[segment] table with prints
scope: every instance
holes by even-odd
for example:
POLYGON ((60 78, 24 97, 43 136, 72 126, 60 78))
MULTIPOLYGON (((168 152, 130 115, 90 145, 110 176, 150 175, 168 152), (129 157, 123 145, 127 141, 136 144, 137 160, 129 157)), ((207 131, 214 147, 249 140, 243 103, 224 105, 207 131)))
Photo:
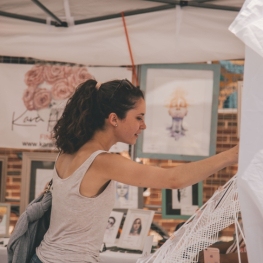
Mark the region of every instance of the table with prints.
POLYGON ((100 262, 103 263, 136 263, 137 259, 141 257, 143 255, 140 253, 133 253, 133 251, 129 250, 121 249, 123 248, 118 248, 119 239, 116 239, 114 243, 106 243, 104 244, 106 249, 105 251, 100 253, 100 262))
MULTIPOLYGON (((137 260, 140 256, 141 255, 129 253, 124 253, 108 251, 106 251, 100 254, 100 263, 136 263, 137 260)), ((7 251, 6 247, 0 246, 0 263, 7 263, 7 251)))
POLYGON ((106 251, 102 253, 100 253, 100 263, 136 263, 137 259, 142 255, 140 254, 129 253, 117 252, 110 251, 106 251))
MULTIPOLYGON (((140 254, 129 253, 121 252, 115 252, 107 250, 107 251, 100 253, 100 263, 136 263, 137 259, 142 255, 140 254)), ((4 240, 4 244, 1 244, 0 247, 0 263, 7 263, 7 248, 3 245, 6 245, 8 241, 8 239, 4 239, 6 240, 0 238, 0 242, 4 240)))

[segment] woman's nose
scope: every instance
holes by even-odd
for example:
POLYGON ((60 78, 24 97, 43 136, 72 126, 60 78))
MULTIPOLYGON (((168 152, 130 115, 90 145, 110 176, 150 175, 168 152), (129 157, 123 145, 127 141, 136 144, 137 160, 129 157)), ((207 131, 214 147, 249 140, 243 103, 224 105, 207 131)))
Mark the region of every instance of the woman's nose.
POLYGON ((141 129, 143 130, 146 129, 146 125, 144 121, 143 122, 140 128, 141 129))

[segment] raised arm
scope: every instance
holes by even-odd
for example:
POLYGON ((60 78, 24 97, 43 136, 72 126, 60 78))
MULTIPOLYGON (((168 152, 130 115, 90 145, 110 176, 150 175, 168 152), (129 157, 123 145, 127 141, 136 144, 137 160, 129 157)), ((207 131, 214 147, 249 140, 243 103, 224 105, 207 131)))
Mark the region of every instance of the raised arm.
POLYGON ((99 158, 98 162, 95 162, 97 172, 107 180, 115 180, 127 184, 141 187, 160 188, 173 188, 171 189, 182 188, 194 184, 205 179, 209 176, 222 169, 227 166, 237 163, 238 159, 238 145, 226 151, 205 159, 199 161, 183 164, 173 168, 163 168, 150 166, 136 163, 121 156, 113 154, 103 154, 97 158, 99 158))

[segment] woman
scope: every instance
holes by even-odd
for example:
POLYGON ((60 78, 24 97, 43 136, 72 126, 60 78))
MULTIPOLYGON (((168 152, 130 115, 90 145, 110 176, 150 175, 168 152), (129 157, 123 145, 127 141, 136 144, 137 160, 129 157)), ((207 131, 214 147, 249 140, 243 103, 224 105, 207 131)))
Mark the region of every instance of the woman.
POLYGON ((131 236, 139 236, 141 232, 142 227, 142 223, 140 218, 136 218, 134 221, 129 234, 131 236))
POLYGON ((145 104, 143 92, 126 80, 115 80, 100 84, 93 80, 88 80, 79 86, 74 94, 69 100, 61 117, 54 128, 54 137, 56 141, 56 145, 60 152, 56 161, 53 175, 52 196, 52 207, 50 227, 31 262, 55 263, 70 262, 81 263, 86 262, 93 263, 99 261, 99 251, 109 215, 114 205, 115 197, 114 181, 139 187, 162 188, 182 188, 203 180, 210 175, 227 166, 237 162, 238 152, 237 147, 203 160, 167 169, 139 164, 117 154, 108 153, 111 146, 118 142, 134 145, 138 137, 146 127, 144 120, 145 110, 145 104))

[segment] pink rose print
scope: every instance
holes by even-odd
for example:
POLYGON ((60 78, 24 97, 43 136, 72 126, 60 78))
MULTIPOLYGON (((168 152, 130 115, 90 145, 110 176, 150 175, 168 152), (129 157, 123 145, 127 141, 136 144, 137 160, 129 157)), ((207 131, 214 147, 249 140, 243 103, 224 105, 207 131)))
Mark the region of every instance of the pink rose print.
POLYGON ((42 83, 44 79, 43 74, 43 70, 44 66, 40 65, 34 65, 33 68, 26 73, 25 78, 24 80, 27 85, 27 86, 36 87, 41 83, 42 83))
POLYGON ((89 79, 95 79, 88 71, 86 67, 72 67, 68 65, 60 66, 62 65, 34 65, 25 75, 25 82, 28 87, 24 92, 23 96, 23 100, 25 107, 29 110, 37 110, 45 108, 53 107, 56 103, 57 99, 58 101, 65 100, 72 96, 75 91, 76 87, 81 83, 89 79))
POLYGON ((48 90, 44 88, 39 88, 35 93, 33 101, 34 107, 34 109, 38 110, 44 108, 48 107, 50 105, 51 99, 51 92, 48 90))
POLYGON ((60 79, 62 80, 56 82, 52 87, 51 91, 52 93, 52 97, 55 99, 59 100, 63 100, 69 98, 73 93, 73 91, 69 88, 68 81, 64 79, 60 79))
POLYGON ((65 75, 64 67, 59 65, 47 65, 49 66, 45 66, 44 71, 44 76, 47 83, 51 84, 55 83, 58 79, 62 79, 66 76, 65 75))
POLYGON ((68 78, 68 82, 70 87, 73 93, 78 86, 78 85, 89 79, 94 79, 94 78, 88 71, 85 67, 77 67, 73 68, 73 74, 71 74, 68 78))
POLYGON ((23 101, 25 105, 28 110, 34 110, 33 99, 35 91, 36 90, 32 87, 27 88, 24 92, 23 97, 23 101))
POLYGON ((73 72, 73 67, 69 66, 65 66, 63 67, 64 69, 65 76, 68 76, 72 74, 73 72))
POLYGON ((94 79, 94 77, 88 72, 87 68, 83 67, 80 67, 76 73, 78 80, 76 81, 78 81, 77 85, 78 85, 89 79, 94 79))

